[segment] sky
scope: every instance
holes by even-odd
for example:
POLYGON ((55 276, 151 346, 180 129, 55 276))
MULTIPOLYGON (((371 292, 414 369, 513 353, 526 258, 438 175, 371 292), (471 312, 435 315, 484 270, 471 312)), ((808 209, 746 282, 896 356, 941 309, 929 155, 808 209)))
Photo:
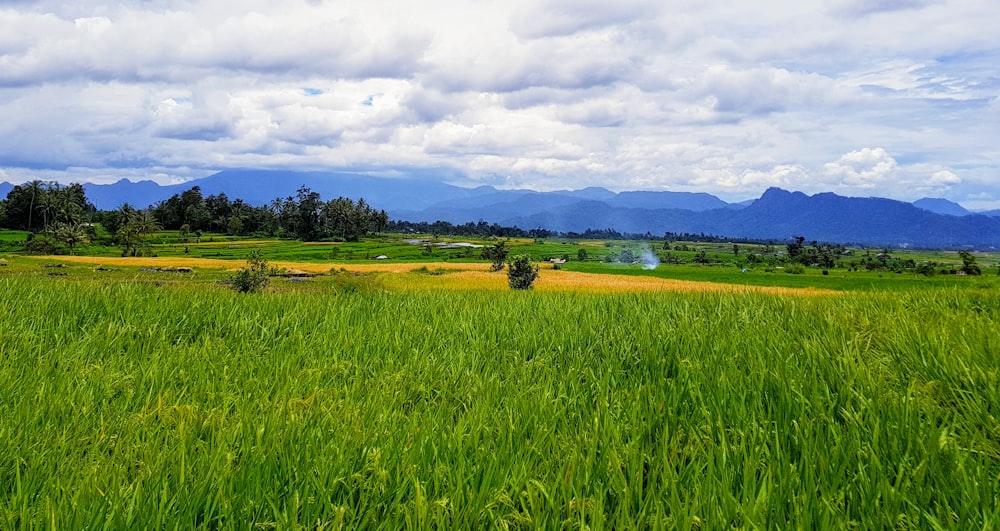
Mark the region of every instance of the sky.
POLYGON ((175 184, 230 168, 355 171, 378 176, 429 176, 458 185, 553 190, 600 186, 613 190, 705 191, 731 201, 757 197, 770 186, 806 192, 908 200, 941 196, 973 209, 1000 208, 1000 4, 995 0, 658 0, 360 0, 130 0, 121 2, 0 0, 0 181, 114 182, 122 178, 175 184))

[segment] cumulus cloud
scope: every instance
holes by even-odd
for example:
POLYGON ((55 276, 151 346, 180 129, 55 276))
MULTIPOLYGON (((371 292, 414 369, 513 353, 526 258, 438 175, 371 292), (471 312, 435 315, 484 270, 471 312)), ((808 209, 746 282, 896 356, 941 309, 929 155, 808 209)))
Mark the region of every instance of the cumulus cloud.
POLYGON ((494 42, 487 41, 478 46, 455 53, 445 61, 431 65, 422 79, 427 86, 449 92, 475 91, 492 92, 510 92, 536 87, 583 90, 596 86, 605 86, 636 76, 641 67, 641 58, 631 54, 618 43, 612 42, 606 33, 579 34, 543 41, 520 42, 509 35, 494 42))
POLYGON ((455 180, 544 189, 590 186, 707 191, 745 200, 774 185, 813 193, 827 190, 900 196, 915 193, 971 197, 972 191, 997 197, 999 86, 994 70, 1000 51, 994 35, 1000 4, 983 2, 813 0, 780 6, 724 0, 718 2, 625 0, 618 2, 551 0, 430 0, 419 4, 388 0, 294 0, 278 3, 256 0, 130 0, 122 2, 0 1, 0 165, 13 180, 64 173, 64 180, 143 176, 170 181, 230 166, 306 169, 336 168, 449 168, 455 180))
POLYGON ((687 183, 694 190, 713 188, 724 194, 745 193, 750 193, 772 187, 790 188, 800 181, 806 179, 808 175, 804 168, 792 165, 781 165, 766 169, 752 169, 737 171, 725 164, 712 167, 698 167, 693 169, 694 177, 687 183))
POLYGON ((728 65, 712 65, 690 82, 690 86, 685 91, 695 100, 707 101, 711 108, 719 112, 744 116, 772 113, 803 106, 813 106, 829 103, 833 104, 850 101, 859 96, 852 88, 838 85, 835 81, 820 75, 794 73, 784 69, 759 67, 736 69, 728 65))
POLYGON ((834 186, 866 189, 871 188, 883 183, 892 178, 897 169, 897 162, 882 148, 870 148, 866 147, 843 155, 838 161, 829 163, 824 166, 824 174, 834 186))
POLYGON ((568 35, 583 31, 604 28, 620 24, 628 24, 655 15, 660 9, 657 3, 639 0, 619 0, 615 2, 609 2, 598 0, 546 0, 526 4, 511 17, 511 30, 518 36, 524 38, 538 38, 568 35))
POLYGON ((299 6, 286 10, 263 12, 252 11, 222 16, 211 12, 123 10, 110 16, 62 18, 54 14, 12 11, 0 12, 0 34, 7 35, 0 58, 0 84, 19 85, 75 79, 151 81, 180 81, 222 72, 254 72, 267 76, 321 74, 332 78, 409 77, 417 70, 421 55, 430 38, 428 34, 419 30, 402 27, 377 37, 364 32, 349 14, 326 8, 299 6))
POLYGON ((935 185, 952 185, 959 184, 962 182, 961 178, 954 173, 948 170, 941 170, 934 173, 928 181, 928 184, 935 185))
POLYGON ((227 95, 216 93, 209 94, 199 93, 195 99, 184 99, 180 102, 170 97, 160 102, 153 114, 152 127, 154 136, 184 140, 216 141, 232 135, 235 121, 239 119, 239 110, 231 104, 227 95))

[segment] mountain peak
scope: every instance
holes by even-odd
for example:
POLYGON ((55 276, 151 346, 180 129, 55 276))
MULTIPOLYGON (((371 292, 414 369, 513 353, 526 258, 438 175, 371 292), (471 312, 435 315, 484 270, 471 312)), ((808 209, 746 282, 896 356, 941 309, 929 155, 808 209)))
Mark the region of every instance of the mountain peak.
POLYGON ((942 198, 932 198, 926 197, 911 203, 916 207, 938 214, 958 216, 963 216, 971 214, 970 212, 959 204, 942 198))
POLYGON ((790 200, 800 200, 807 199, 809 196, 801 192, 796 191, 794 192, 785 190, 778 187, 770 187, 753 203, 764 204, 776 202, 782 202, 790 200))

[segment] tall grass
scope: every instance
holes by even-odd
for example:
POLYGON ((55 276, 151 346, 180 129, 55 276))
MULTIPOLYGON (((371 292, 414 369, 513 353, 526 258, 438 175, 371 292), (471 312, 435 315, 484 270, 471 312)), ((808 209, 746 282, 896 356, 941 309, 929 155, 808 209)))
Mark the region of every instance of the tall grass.
POLYGON ((950 529, 995 528, 1000 518, 1000 382, 997 296, 992 292, 949 290, 788 299, 759 293, 604 294, 354 290, 319 294, 268 293, 249 297, 213 288, 190 289, 7 276, 0 281, 0 528, 482 528, 839 528, 950 529))

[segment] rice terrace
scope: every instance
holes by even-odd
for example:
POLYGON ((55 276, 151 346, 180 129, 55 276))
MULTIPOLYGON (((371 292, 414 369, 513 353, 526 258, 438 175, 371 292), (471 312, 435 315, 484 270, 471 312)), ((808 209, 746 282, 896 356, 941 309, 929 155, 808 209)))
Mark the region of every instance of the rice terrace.
POLYGON ((996 529, 1000 518, 1000 350, 997 254, 975 253, 981 275, 952 274, 964 265, 958 254, 944 251, 893 251, 895 260, 936 263, 937 274, 851 267, 846 261, 828 269, 767 263, 767 246, 743 245, 743 257, 759 252, 765 260, 750 265, 728 244, 547 238, 476 239, 421 236, 424 242, 473 241, 477 250, 412 245, 391 234, 309 245, 293 240, 201 235, 199 241, 162 229, 135 256, 121 257, 121 249, 83 243, 70 255, 29 255, 13 247, 26 233, 4 230, 0 269, 0 487, 0 528, 357 529, 361 528, 790 529, 996 529), (478 255, 501 242, 514 254, 529 253, 541 266, 531 290, 509 290, 506 275, 478 255), (259 293, 238 293, 229 283, 252 249, 267 259, 268 284, 259 293), (650 266, 607 259, 662 248, 671 247, 675 262, 650 266))

